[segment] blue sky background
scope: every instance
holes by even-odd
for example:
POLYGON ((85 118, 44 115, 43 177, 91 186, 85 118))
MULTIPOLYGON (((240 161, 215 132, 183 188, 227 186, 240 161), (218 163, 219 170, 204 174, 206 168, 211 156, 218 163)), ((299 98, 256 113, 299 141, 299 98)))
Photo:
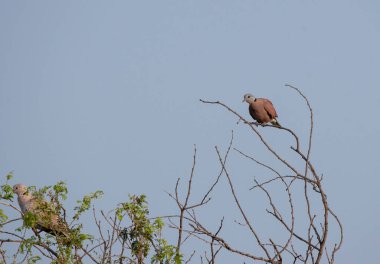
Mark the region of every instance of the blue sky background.
MULTIPOLYGON (((319 172, 324 174, 324 181, 332 207, 341 218, 345 228, 345 242, 336 263, 371 263, 377 259, 378 238, 380 234, 380 202, 378 190, 379 139, 378 104, 380 100, 380 3, 376 1, 327 1, 323 0, 283 1, 173 1, 0 1, 0 174, 14 173, 16 182, 39 186, 53 184, 60 180, 66 181, 70 190, 69 207, 85 194, 101 188, 106 194, 97 204, 100 208, 109 209, 126 199, 128 193, 146 193, 149 199, 153 215, 173 213, 175 206, 165 192, 173 189, 176 178, 189 175, 194 143, 198 149, 197 180, 194 195, 201 195, 219 172, 214 146, 226 147, 232 130, 235 130, 235 147, 277 166, 253 135, 229 113, 218 107, 201 104, 198 99, 221 100, 248 117, 247 105, 240 103, 244 93, 249 92, 257 96, 270 98, 275 105, 282 124, 295 130, 305 141, 308 121, 305 104, 295 92, 283 85, 289 83, 301 88, 311 101, 315 115, 315 131, 312 158, 319 172)), ((248 206, 255 204, 245 187, 252 184, 253 175, 259 179, 261 170, 234 153, 231 165, 236 185, 241 187, 241 197, 248 206)), ((225 180, 216 191, 215 203, 219 205, 211 218, 219 219, 231 211, 223 211, 224 206, 233 204, 225 180)), ((261 129, 280 152, 295 158, 287 148, 292 142, 289 136, 278 131, 261 129)), ((237 213, 228 220, 240 219, 237 213)))

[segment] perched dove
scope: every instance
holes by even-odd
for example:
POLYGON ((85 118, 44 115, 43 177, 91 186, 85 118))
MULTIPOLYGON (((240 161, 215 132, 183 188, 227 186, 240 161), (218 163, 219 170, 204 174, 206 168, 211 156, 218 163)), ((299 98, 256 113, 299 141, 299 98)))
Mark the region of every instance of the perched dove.
POLYGON ((62 236, 68 238, 68 227, 64 224, 62 220, 52 207, 47 201, 42 198, 38 197, 34 197, 32 193, 28 190, 26 186, 22 184, 17 184, 13 186, 13 191, 18 197, 18 202, 21 210, 23 214, 29 212, 35 215, 37 218, 35 227, 40 230, 56 236, 62 236))
POLYGON ((253 119, 255 119, 259 124, 263 124, 270 123, 275 126, 280 127, 282 126, 279 123, 276 118, 277 114, 275 109, 271 101, 267 99, 263 98, 256 98, 252 95, 248 93, 244 95, 243 103, 245 100, 249 105, 249 112, 253 119))

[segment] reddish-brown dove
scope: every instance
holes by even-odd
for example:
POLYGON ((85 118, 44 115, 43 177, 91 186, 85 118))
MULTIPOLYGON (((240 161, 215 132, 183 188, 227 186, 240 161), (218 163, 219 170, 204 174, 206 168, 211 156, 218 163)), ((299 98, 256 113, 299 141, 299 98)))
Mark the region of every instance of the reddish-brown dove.
POLYGON ((28 189, 25 185, 21 184, 17 184, 13 186, 13 191, 18 197, 18 202, 21 210, 23 214, 29 212, 36 216, 37 219, 35 227, 40 230, 56 236, 63 236, 68 238, 68 227, 64 224, 62 220, 52 207, 47 201, 42 198, 38 197, 34 197, 32 193, 28 189))
POLYGON ((263 98, 255 98, 251 93, 250 95, 249 93, 244 95, 244 97, 243 102, 246 101, 249 105, 249 112, 253 119, 255 120, 260 124, 265 124, 270 123, 275 126, 279 127, 281 126, 277 120, 277 114, 275 109, 271 101, 267 99, 263 98))

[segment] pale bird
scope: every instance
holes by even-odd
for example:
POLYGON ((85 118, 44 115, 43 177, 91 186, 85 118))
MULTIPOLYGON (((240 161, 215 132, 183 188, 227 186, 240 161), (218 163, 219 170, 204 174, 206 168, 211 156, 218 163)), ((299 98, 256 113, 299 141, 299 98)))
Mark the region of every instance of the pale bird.
POLYGON ((280 127, 282 127, 281 126, 277 120, 277 114, 275 109, 271 101, 267 99, 263 98, 256 98, 251 94, 248 93, 244 95, 244 97, 243 102, 247 102, 249 105, 249 112, 253 119, 257 121, 260 124, 265 124, 270 123, 275 126, 280 127))
POLYGON ((43 231, 56 236, 63 236, 67 238, 69 237, 68 233, 69 229, 68 227, 62 220, 52 206, 47 201, 40 197, 36 197, 28 190, 27 186, 21 184, 17 184, 13 186, 13 191, 18 197, 18 202, 21 210, 24 215, 29 212, 36 216, 37 219, 35 227, 39 230, 43 231))

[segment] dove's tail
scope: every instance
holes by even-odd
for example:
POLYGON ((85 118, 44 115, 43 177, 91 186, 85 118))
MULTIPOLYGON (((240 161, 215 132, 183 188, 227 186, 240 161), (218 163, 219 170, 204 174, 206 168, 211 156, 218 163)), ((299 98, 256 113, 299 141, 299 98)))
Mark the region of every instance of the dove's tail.
POLYGON ((59 244, 63 244, 67 246, 71 244, 72 242, 70 236, 70 229, 66 226, 62 224, 60 226, 56 225, 57 226, 52 226, 48 227, 37 224, 36 227, 38 230, 43 231, 51 235, 55 236, 57 241, 59 244))
POLYGON ((42 225, 37 224, 36 227, 38 230, 43 231, 52 235, 57 236, 68 238, 69 238, 69 234, 68 230, 63 230, 56 228, 57 229, 42 226, 42 225))
POLYGON ((269 122, 274 126, 279 127, 281 127, 280 123, 275 119, 273 119, 269 122))

